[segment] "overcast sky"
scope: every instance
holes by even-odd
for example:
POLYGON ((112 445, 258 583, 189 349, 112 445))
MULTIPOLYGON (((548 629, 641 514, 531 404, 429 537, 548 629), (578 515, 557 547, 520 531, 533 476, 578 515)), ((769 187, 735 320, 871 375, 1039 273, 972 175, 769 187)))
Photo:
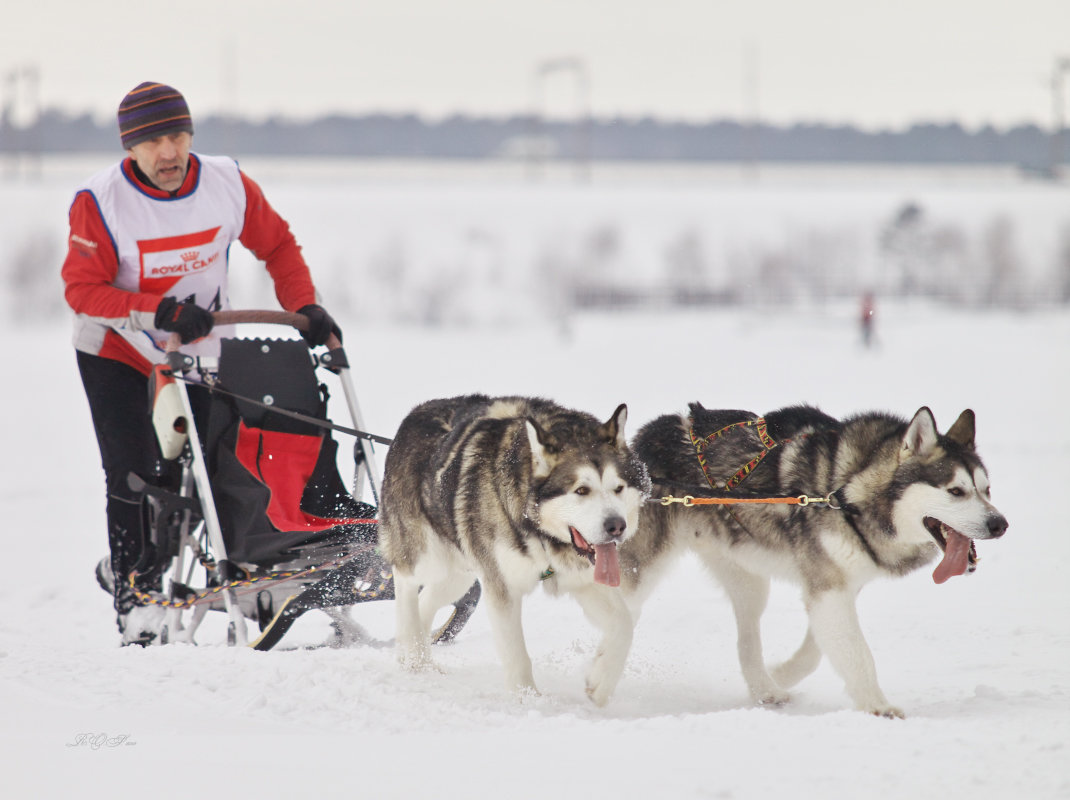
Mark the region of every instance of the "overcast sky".
MULTIPOLYGON (((537 95, 549 113, 572 114, 580 106, 579 75, 587 77, 591 110, 598 116, 653 116, 690 120, 755 117, 778 124, 804 122, 898 128, 922 121, 1005 127, 1030 122, 1049 127, 1052 121, 1052 76, 1057 58, 1070 58, 1070 0, 551 0, 190 0, 174 3, 141 3, 128 0, 6 0, 0 27, 0 76, 36 67, 43 106, 112 117, 123 94, 143 79, 171 83, 186 95, 195 115, 228 110, 253 119, 276 115, 305 119, 327 113, 412 112, 434 118, 458 112, 496 116, 531 111, 537 95), (537 81, 537 68, 564 57, 583 67, 551 70, 537 81)), ((0 83, 5 101, 30 82, 0 83)))

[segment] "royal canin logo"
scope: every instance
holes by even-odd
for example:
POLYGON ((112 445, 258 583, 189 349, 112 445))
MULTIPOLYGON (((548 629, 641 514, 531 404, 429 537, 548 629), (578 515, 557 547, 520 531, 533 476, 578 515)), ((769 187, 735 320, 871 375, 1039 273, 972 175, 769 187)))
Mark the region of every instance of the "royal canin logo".
POLYGON ((181 263, 158 265, 152 266, 146 270, 147 277, 158 278, 187 274, 204 270, 213 264, 219 258, 220 253, 213 253, 204 259, 200 258, 200 250, 180 253, 181 263))
POLYGON ((173 236, 137 241, 141 274, 140 285, 144 291, 166 290, 173 286, 176 280, 184 276, 210 269, 221 261, 225 263, 227 241, 217 238, 221 227, 173 236), (156 281, 164 282, 157 286, 156 281))

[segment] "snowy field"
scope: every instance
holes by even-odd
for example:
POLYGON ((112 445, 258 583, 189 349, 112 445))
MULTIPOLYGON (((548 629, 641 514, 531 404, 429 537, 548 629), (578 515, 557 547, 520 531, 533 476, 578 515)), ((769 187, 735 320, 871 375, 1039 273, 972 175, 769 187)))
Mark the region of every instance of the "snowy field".
MULTIPOLYGON (((293 227, 331 309, 365 320, 479 324, 558 317, 570 291, 589 288, 661 298, 682 290, 729 295, 751 302, 777 300, 797 302, 856 297, 866 289, 885 295, 911 285, 915 294, 939 294, 975 304, 995 285, 1006 307, 1036 306, 1070 290, 1070 183, 1029 181, 1011 167, 783 165, 595 164, 588 182, 578 183, 570 165, 535 171, 519 162, 391 162, 264 158, 239 161, 293 227), (910 224, 894 225, 911 208, 910 224)), ((0 161, 0 238, 0 277, 7 288, 8 311, 17 319, 63 310, 54 272, 38 266, 62 260, 67 210, 75 187, 92 173, 115 162, 114 156, 50 158, 38 166, 0 161)), ((252 304, 274 302, 251 254, 236 246, 231 251, 234 296, 252 304)))
MULTIPOLYGON (((583 674, 597 640, 573 602, 533 594, 525 605, 525 628, 541 696, 520 701, 505 692, 485 613, 478 612, 453 645, 435 650, 442 674, 403 673, 392 658, 392 604, 372 604, 352 612, 377 643, 343 650, 318 647, 330 633, 325 614, 310 613, 268 654, 226 647, 223 614, 209 615, 194 647, 118 648, 110 600, 93 582, 93 566, 106 551, 103 480, 64 316, 7 326, 2 475, 6 575, 0 583, 0 694, 4 797, 186 797, 218 792, 259 797, 584 798, 947 798, 1070 798, 1070 584, 1063 573, 1070 545, 1055 502, 1070 483, 1070 311, 972 312, 924 303, 879 303, 877 348, 866 351, 858 344, 854 303, 693 311, 587 314, 502 328, 479 325, 425 329, 340 314, 351 358, 365 366, 359 388, 366 425, 389 437, 410 407, 432 397, 470 392, 540 394, 605 418, 625 400, 632 430, 658 414, 683 410, 688 401, 760 411, 807 401, 837 416, 877 407, 908 416, 928 404, 943 429, 967 406, 977 411, 979 447, 992 476, 994 501, 1011 523, 1003 540, 979 544, 979 571, 937 587, 926 570, 864 589, 859 610, 885 692, 908 719, 880 720, 850 710, 841 682, 826 664, 798 686, 791 705, 774 711, 752 707, 736 662, 734 624, 726 598, 691 559, 681 561, 644 609, 624 678, 606 709, 595 709, 583 695, 583 674)), ((770 661, 790 655, 806 628, 800 600, 791 586, 775 585, 763 628, 770 661)), ((1 207, 26 230, 61 225, 68 199, 54 187, 26 191, 0 182, 1 207)), ((345 244, 293 221, 309 252, 343 253, 345 244)), ((411 184, 394 190, 446 207, 442 182, 420 194, 411 184)), ((302 195, 280 177, 279 191, 288 206, 301 207, 302 195)), ((1036 205, 1029 189, 1010 212, 1023 220, 1036 205)), ((342 281, 341 266, 325 257, 330 281, 342 281)), ((361 183, 353 191, 369 207, 371 191, 361 183)), ((331 186, 335 202, 343 203, 345 187, 331 186)), ((429 231, 443 222, 425 209, 429 231)))

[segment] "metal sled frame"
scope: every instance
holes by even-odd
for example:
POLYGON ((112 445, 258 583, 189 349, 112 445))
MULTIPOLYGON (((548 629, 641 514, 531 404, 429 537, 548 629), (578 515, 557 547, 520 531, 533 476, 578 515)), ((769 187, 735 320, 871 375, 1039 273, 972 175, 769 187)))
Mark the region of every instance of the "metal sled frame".
MULTIPOLYGON (((236 575, 220 569, 221 584, 192 605, 193 614, 189 624, 182 625, 182 611, 192 606, 177 595, 175 586, 185 588, 191 580, 196 560, 186 563, 186 554, 200 553, 201 525, 192 526, 192 512, 196 506, 203 518, 203 530, 217 568, 230 563, 202 446, 185 382, 174 378, 172 391, 178 398, 188 440, 181 455, 182 475, 179 493, 181 519, 178 528, 177 553, 170 569, 172 589, 159 642, 192 642, 197 629, 210 609, 223 610, 228 614, 228 644, 249 645, 246 618, 262 619, 266 610, 281 607, 294 592, 294 581, 307 580, 325 566, 294 565, 286 580, 269 580, 259 589, 256 578, 244 583, 254 588, 238 593, 236 575)), ((328 344, 328 352, 317 359, 318 365, 335 373, 339 378, 353 425, 363 431, 364 425, 345 354, 340 342, 332 336, 328 344)), ((380 478, 372 442, 359 437, 355 454, 355 468, 352 497, 361 498, 366 481, 377 506, 380 478)), ((271 323, 290 325, 298 329, 307 328, 307 319, 300 315, 283 312, 231 311, 215 313, 216 324, 271 323)), ((181 354, 176 336, 168 345, 168 367, 173 377, 194 371, 209 377, 218 369, 218 361, 181 354)), ((325 607, 337 627, 346 625, 343 612, 325 607)))

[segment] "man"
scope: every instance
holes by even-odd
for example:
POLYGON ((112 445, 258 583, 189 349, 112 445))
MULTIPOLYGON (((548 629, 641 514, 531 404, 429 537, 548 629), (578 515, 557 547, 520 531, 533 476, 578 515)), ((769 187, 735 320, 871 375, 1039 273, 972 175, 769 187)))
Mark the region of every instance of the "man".
MULTIPOLYGON (((311 329, 303 335, 310 347, 323 344, 332 332, 341 339, 339 328, 319 304, 309 270, 289 226, 268 203, 259 187, 228 158, 192 154, 193 123, 186 101, 178 91, 161 83, 145 82, 125 96, 118 109, 119 133, 127 158, 92 177, 76 192, 70 211, 69 249, 62 270, 67 302, 76 313, 74 337, 78 365, 90 407, 106 478, 109 557, 98 566, 98 582, 112 590, 123 644, 150 642, 158 630, 163 608, 138 603, 128 577, 144 564, 141 497, 128 487, 127 476, 132 471, 151 484, 166 485, 174 480, 171 467, 162 461, 148 415, 148 377, 153 363, 162 362, 166 340, 173 331, 194 352, 212 352, 213 311, 229 308, 226 259, 231 242, 238 241, 265 263, 282 308, 307 315, 311 329)), ((159 589, 159 575, 136 575, 137 589, 147 594, 159 589)), ((190 399, 196 404, 204 403, 203 389, 190 399)))

